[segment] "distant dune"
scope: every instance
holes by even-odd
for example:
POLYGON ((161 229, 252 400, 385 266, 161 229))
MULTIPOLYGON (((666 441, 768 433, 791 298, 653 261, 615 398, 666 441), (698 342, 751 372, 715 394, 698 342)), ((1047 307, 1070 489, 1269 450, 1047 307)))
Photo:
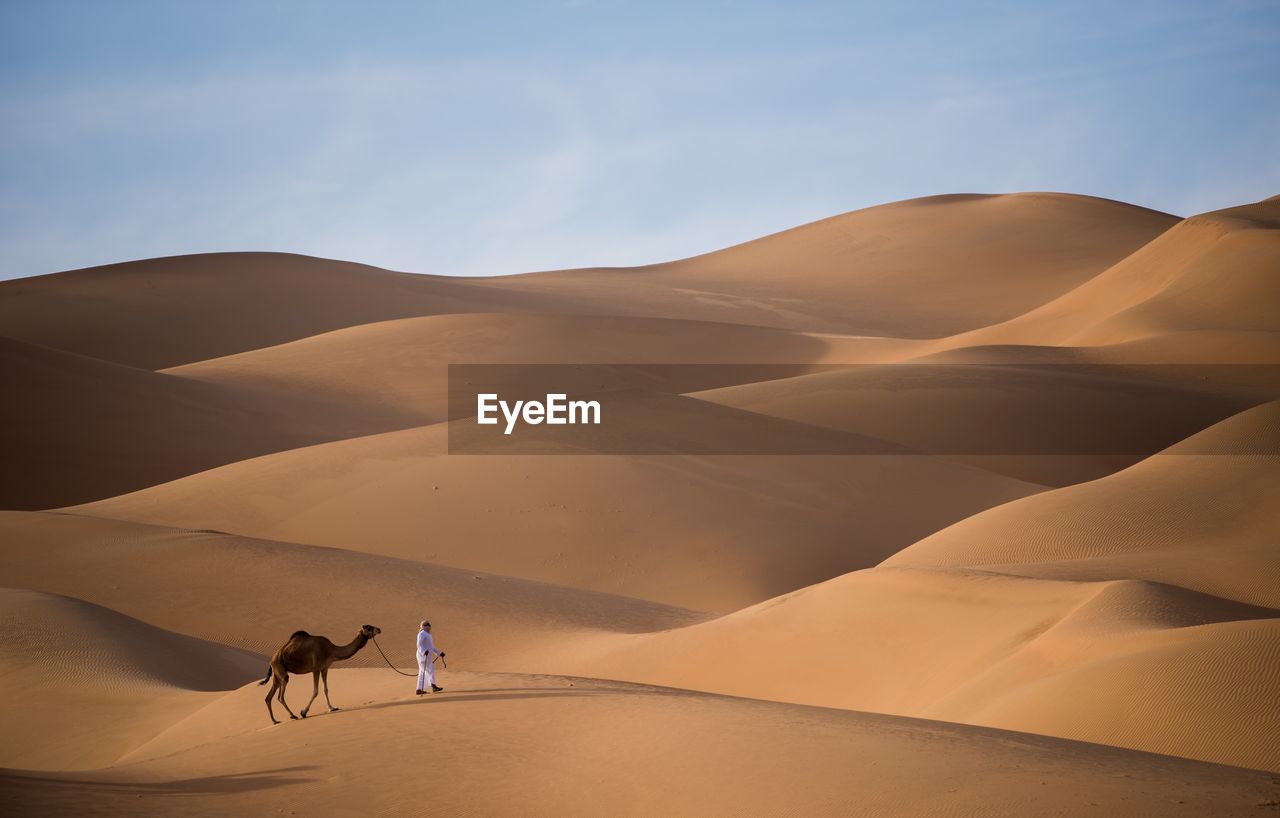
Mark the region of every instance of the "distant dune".
POLYGON ((563 299, 574 311, 705 319, 812 331, 905 338, 937 338, 1014 317, 1077 287, 1178 223, 1173 216, 1102 199, 1059 194, 1029 193, 996 196, 970 195, 929 197, 856 211, 687 260, 631 270, 561 272, 492 280, 495 285, 563 299))
MULTIPOLYGON (((1085 195, 945 195, 860 210, 694 258, 637 268, 592 268, 468 279, 417 275, 288 254, 230 253, 135 261, 0 283, 1 540, 3 551, 0 793, 22 813, 238 814, 280 810, 425 811, 409 781, 431 773, 433 812, 736 814, 740 813, 1254 815, 1280 803, 1280 557, 1280 201, 1275 199, 1184 219, 1085 195), (613 389, 635 427, 608 427, 576 453, 551 456, 535 436, 505 455, 449 453, 448 364, 580 364, 583 389, 613 389), (371 622, 391 663, 409 672, 417 622, 427 615, 448 655, 444 694, 424 699, 370 645, 329 676, 337 712, 271 727, 258 681, 272 652, 299 627, 344 642, 371 622), (688 368, 671 394, 640 395, 650 375, 627 364, 767 364, 754 376, 688 368), (628 453, 649 430, 708 445, 707 453, 628 453), (868 454, 830 454, 853 441, 868 454)), ((287 696, 300 706, 311 694, 311 678, 294 676, 287 696)))
POLYGON ((933 531, 985 508, 1037 492, 1042 487, 957 464, 916 456, 630 456, 590 455, 466 457, 446 455, 445 427, 439 425, 295 450, 232 465, 131 494, 74 509, 79 513, 165 525, 210 528, 258 537, 331 546, 511 575, 706 610, 727 611, 836 574, 875 564, 933 531), (933 498, 926 508, 918 504, 921 495, 933 498))
POLYGON ((329 396, 360 403, 372 414, 394 410, 427 425, 447 419, 447 368, 449 364, 553 364, 566 362, 609 364, 811 364, 825 362, 842 344, 804 333, 704 321, 598 316, 481 313, 430 316, 373 323, 331 332, 288 343, 164 370, 170 374, 212 383, 270 387, 284 392, 329 396))
POLYGON ((1124 260, 1059 297, 1013 319, 955 339, 966 344, 979 340, 984 343, 1115 344, 1154 336, 1214 332, 1274 332, 1280 329, 1280 316, 1273 307, 1280 302, 1280 282, 1275 273, 1280 261, 1280 201, 1268 201, 1197 216, 1181 222, 1124 260))
POLYGON ((688 260, 644 268, 584 270, 481 279, 410 275, 351 263, 274 253, 228 253, 154 259, 0 282, 0 325, 9 337, 145 368, 162 368, 255 349, 359 324, 423 315, 475 312, 556 312, 690 319, 805 330, 931 338, 1013 317, 1089 279, 1175 224, 1175 217, 1106 200, 1056 194, 1019 194, 1008 196, 936 197, 866 209, 688 260))
POLYGON ((1253 404, 1249 397, 1224 387, 1216 370, 1189 366, 1185 371, 1138 367, 1123 370, 1109 365, 1090 365, 1088 357, 1040 360, 1032 356, 999 355, 988 349, 980 364, 951 355, 934 364, 930 358, 894 366, 865 366, 716 389, 696 394, 699 398, 757 413, 882 438, 921 452, 943 455, 1029 481, 1058 486, 1103 476, 1176 442, 1253 404), (1199 379, 1207 372, 1219 377, 1210 386, 1199 379))
POLYGON ((121 365, 0 337, 0 367, 10 399, 0 404, 0 424, 8 431, 4 458, 0 462, 0 495, 6 508, 49 508, 112 496, 260 454, 413 425, 414 417, 386 406, 362 405, 319 394, 289 394, 242 384, 212 384, 121 365))

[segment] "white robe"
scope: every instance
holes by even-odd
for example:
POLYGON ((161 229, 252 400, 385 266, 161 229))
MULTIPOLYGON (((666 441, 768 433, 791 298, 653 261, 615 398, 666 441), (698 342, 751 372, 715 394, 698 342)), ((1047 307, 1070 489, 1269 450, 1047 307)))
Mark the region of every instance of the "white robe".
POLYGON ((435 684, 434 659, 441 652, 435 647, 432 635, 428 632, 422 629, 418 635, 416 655, 419 667, 417 689, 429 692, 435 684))

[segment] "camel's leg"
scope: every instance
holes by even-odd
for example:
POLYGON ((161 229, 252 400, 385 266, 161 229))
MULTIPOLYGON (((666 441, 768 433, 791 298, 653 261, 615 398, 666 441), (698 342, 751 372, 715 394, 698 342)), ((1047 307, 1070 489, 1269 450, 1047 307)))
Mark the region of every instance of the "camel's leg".
POLYGON ((279 722, 274 716, 272 705, 272 699, 276 694, 279 683, 279 678, 273 673, 272 685, 265 699, 269 714, 273 724, 279 724, 279 722))
POLYGON ((329 694, 327 682, 327 672, 328 668, 326 668, 321 671, 321 675, 323 682, 323 686, 327 704, 330 712, 339 710, 340 709, 333 706, 329 698, 329 694))
POLYGON ((319 692, 320 680, 320 671, 313 671, 313 694, 306 707, 303 708, 300 712, 301 717, 305 719, 313 703, 319 692))
POLYGON ((287 671, 282 675, 279 689, 278 700, 284 707, 289 714, 291 719, 296 720, 298 717, 288 706, 285 696, 288 679, 287 671))

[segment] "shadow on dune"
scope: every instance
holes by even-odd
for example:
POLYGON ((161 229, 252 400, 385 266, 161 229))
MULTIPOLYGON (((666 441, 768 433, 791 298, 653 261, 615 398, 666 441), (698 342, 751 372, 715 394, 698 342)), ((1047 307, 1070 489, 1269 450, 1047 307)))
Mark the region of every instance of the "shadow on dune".
POLYGON ((225 794, 249 792, 312 782, 312 778, 296 775, 287 775, 317 769, 312 765, 301 765, 270 770, 153 782, 92 780, 85 778, 64 778, 55 773, 45 774, 11 771, 0 772, 0 791, 6 794, 10 803, 21 802, 24 796, 46 794, 52 789, 65 794, 90 792, 104 794, 174 796, 201 794, 225 794))
POLYGON ((345 708, 332 715, 348 712, 356 712, 422 704, 442 704, 448 702, 476 702, 579 697, 606 694, 618 694, 617 690, 597 689, 572 690, 549 688, 511 688, 470 691, 459 691, 455 694, 449 692, 405 700, 398 700, 345 708))

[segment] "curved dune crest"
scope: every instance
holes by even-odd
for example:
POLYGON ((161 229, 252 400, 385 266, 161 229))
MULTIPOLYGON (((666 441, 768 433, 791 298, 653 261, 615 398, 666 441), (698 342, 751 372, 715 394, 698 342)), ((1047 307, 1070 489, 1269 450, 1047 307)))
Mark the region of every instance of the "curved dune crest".
POLYGON ((135 261, 0 283, 0 324, 3 334, 30 342, 144 368, 164 368, 275 345, 348 326, 415 316, 484 312, 546 312, 641 316, 739 323, 808 331, 935 337, 1013 317, 1070 289, 1154 238, 1177 221, 1175 217, 1107 200, 1061 194, 1016 194, 916 200, 865 209, 694 258, 641 268, 578 270, 471 279, 397 273, 359 264, 278 253, 221 253, 135 261), (933 298, 918 298, 926 286, 933 298))
MULTIPOLYGON (((528 659, 567 633, 603 631, 613 633, 654 631, 702 620, 707 615, 639 600, 429 564, 343 550, 247 538, 214 531, 181 529, 48 512, 0 512, 0 538, 7 544, 8 581, 93 602, 177 632, 212 640, 269 656, 298 628, 347 642, 365 622, 384 628, 379 644, 401 667, 413 667, 413 640, 419 620, 428 615, 449 632, 449 644, 476 669, 528 669, 528 659)), ((354 666, 383 666, 383 658, 368 649, 348 662, 354 666)), ((263 663, 253 669, 258 679, 265 670, 263 663)))
POLYGON ((264 386, 295 394, 330 395, 367 405, 371 411, 390 408, 415 418, 420 425, 447 419, 447 367, 451 364, 734 364, 796 365, 799 370, 853 344, 783 330, 691 320, 548 314, 481 313, 428 316, 367 324, 317 335, 289 343, 172 368, 165 372, 212 383, 264 386))
POLYGON ((697 398, 757 413, 889 440, 920 452, 942 455, 1045 485, 1063 485, 1103 476, 1156 452, 1246 408, 1257 401, 1218 382, 1208 385, 1200 381, 1201 368, 1184 373, 1092 364, 1082 351, 1038 348, 1017 354, 1000 347, 981 350, 956 350, 937 364, 931 358, 893 366, 864 366, 720 388, 694 394, 697 398))
POLYGON ((1258 406, 1113 476, 1015 501, 955 524, 888 559, 881 567, 842 576, 711 621, 660 634, 587 639, 563 661, 581 672, 746 696, 928 717, 1048 734, 1280 771, 1280 756, 1272 740, 1280 725, 1273 703, 1280 695, 1280 595, 1280 563, 1273 544, 1280 535, 1270 501, 1280 487, 1280 456, 1203 453, 1206 447, 1274 433, 1280 404, 1258 406))
POLYGON ((261 657, 243 651, 163 630, 114 611, 75 598, 20 589, 0 588, 0 618, 5 667, 8 672, 40 664, 39 654, 51 654, 48 669, 60 676, 75 676, 80 669, 90 668, 94 687, 111 688, 166 686, 199 691, 227 690, 241 685, 261 667, 261 657))
POLYGON ((1051 193, 927 197, 858 210, 697 257, 604 275, 592 270, 554 272, 500 280, 533 292, 552 294, 575 306, 573 310, 705 319, 816 331, 910 338, 937 338, 1014 317, 1050 300, 1104 270, 1175 224, 1178 218, 1106 199, 1051 193))
POLYGON ((213 691, 234 689, 254 677, 264 664, 262 656, 160 629, 101 606, 71 598, 31 590, 0 589, 0 711, 5 737, 0 754, 0 765, 47 769, 75 769, 105 766, 164 729, 169 723, 210 702, 213 691))
POLYGON ((1183 221, 1115 265, 1067 293, 1014 319, 956 337, 951 343, 964 345, 998 343, 1032 344, 1116 344, 1172 332, 1280 332, 1280 319, 1275 308, 1280 296, 1280 202, 1268 201, 1196 216, 1183 221))
MULTIPOLYGON (((953 721, 1002 727, 1280 772, 1280 751, 1273 738, 1280 729, 1280 716, 1273 704, 1280 695, 1280 684, 1273 672, 1280 662, 1280 610, 1264 609, 1242 612, 1249 619, 1214 622, 1205 611, 1221 604, 1212 599, 1200 608, 1181 608, 1177 613, 1186 618, 1199 615, 1207 624, 1137 628, 1116 633, 1115 619, 1099 617, 1107 626, 1092 622, 1056 632, 1024 655, 1019 655, 920 713, 953 721), (1045 675, 1046 659, 1064 670, 1045 675), (992 687, 1002 692, 992 697, 992 687)), ((1151 593, 1129 604, 1156 607, 1170 603, 1151 593)))
POLYGON ((439 425, 291 451, 227 466, 147 490, 78 508, 80 513, 181 527, 209 528, 259 537, 338 547, 481 570, 704 610, 726 611, 854 569, 875 564, 914 541, 976 511, 1039 491, 1042 487, 961 465, 915 455, 745 456, 671 456, 559 455, 445 456, 447 429, 439 425))
POLYGON ((256 455, 412 425, 412 417, 383 406, 360 406, 311 394, 286 394, 239 383, 212 384, 120 365, 0 337, 0 374, 7 396, 0 406, 0 437, 5 453, 0 460, 0 508, 50 508, 113 496, 256 455))
POLYGON ((360 264, 282 253, 214 253, 134 261, 0 282, 0 325, 3 334, 29 342, 147 369, 157 369, 272 345, 351 325, 419 315, 500 308, 498 297, 490 293, 478 294, 474 285, 461 279, 397 273, 360 264))
POLYGON ((999 570, 1068 576, 1076 565, 1085 579, 1103 568, 1154 581, 1162 581, 1253 604, 1280 607, 1280 557, 1273 548, 1280 526, 1271 504, 1280 489, 1280 453, 1257 453, 1280 444, 1280 403, 1270 403, 1239 414, 1128 469, 1097 481, 1054 490, 981 513, 928 537, 884 561, 886 566, 999 566, 999 570), (1236 447, 1252 453, 1231 453, 1236 447))
POLYGON ((1125 580, 1088 582, 1036 579, 958 569, 880 568, 847 575, 706 623, 659 634, 585 638, 574 648, 565 648, 560 664, 577 672, 759 698, 947 720, 1066 737, 1280 772, 1280 755, 1272 740, 1280 720, 1272 704, 1280 694, 1280 680, 1274 672, 1280 640, 1280 610, 1242 604, 1167 586, 1125 580))

